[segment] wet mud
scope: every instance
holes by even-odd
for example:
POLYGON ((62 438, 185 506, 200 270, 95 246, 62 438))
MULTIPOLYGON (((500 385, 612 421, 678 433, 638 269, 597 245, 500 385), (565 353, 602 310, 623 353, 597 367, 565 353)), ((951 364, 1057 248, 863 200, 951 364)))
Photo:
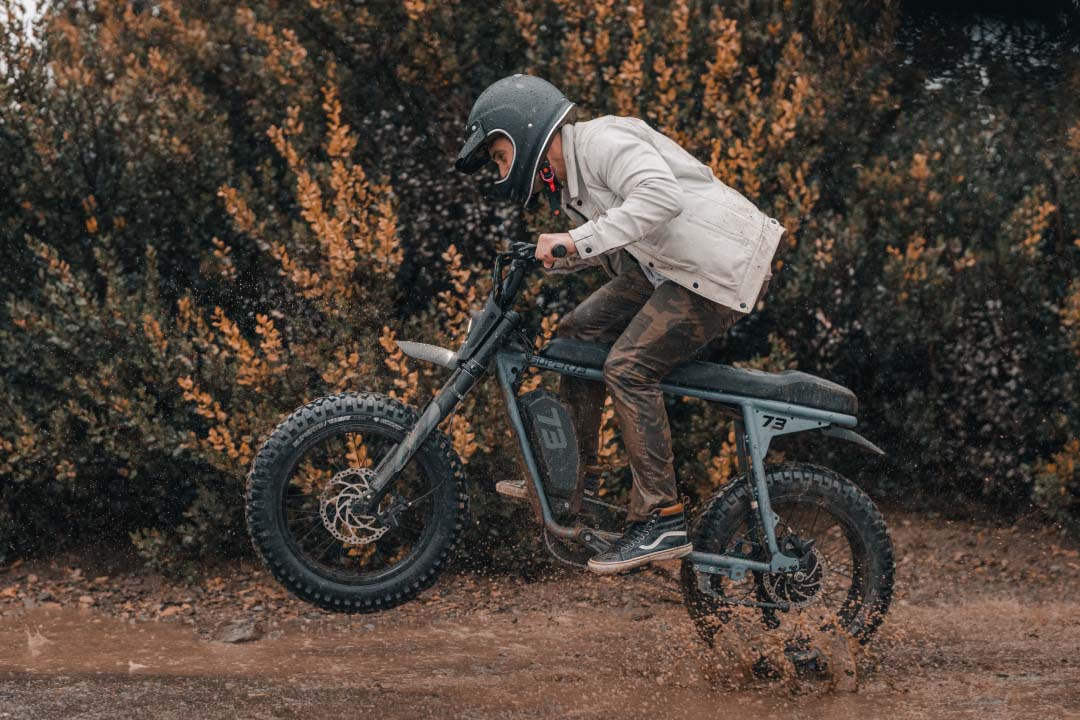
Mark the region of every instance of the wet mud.
POLYGON ((684 609, 674 576, 665 569, 619 578, 599 578, 566 570, 531 584, 508 577, 448 576, 413 604, 378 615, 342 616, 319 612, 287 597, 254 566, 240 567, 231 579, 210 578, 188 585, 95 575, 58 562, 30 564, 0 572, 0 718, 306 718, 310 717, 451 718, 980 718, 1080 718, 1080 562, 1076 548, 1045 532, 930 521, 890 515, 899 560, 897 598, 880 632, 868 646, 849 645, 844 638, 818 637, 829 671, 801 676, 784 669, 769 679, 754 675, 749 666, 775 643, 751 620, 732 624, 714 651, 703 647, 684 609), (225 642, 231 623, 248 627, 225 642))

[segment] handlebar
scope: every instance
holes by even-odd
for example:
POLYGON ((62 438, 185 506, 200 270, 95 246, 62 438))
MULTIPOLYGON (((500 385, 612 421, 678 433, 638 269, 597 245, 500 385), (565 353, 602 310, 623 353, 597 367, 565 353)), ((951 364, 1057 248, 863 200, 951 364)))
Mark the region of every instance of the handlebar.
MULTIPOLYGON (((510 250, 497 253, 493 272, 495 299, 502 307, 502 301, 507 297, 513 298, 516 294, 525 274, 541 263, 535 256, 536 245, 524 242, 513 242, 510 250), (503 280, 503 267, 505 260, 511 260, 511 273, 503 280)), ((553 248, 552 255, 557 258, 565 257, 567 253, 566 245, 559 244, 553 248)))
MULTIPOLYGON (((498 259, 503 258, 522 261, 532 260, 538 263, 535 257, 535 252, 537 245, 524 242, 513 242, 510 250, 497 253, 498 259)), ((568 252, 566 246, 562 244, 553 246, 552 255, 557 258, 561 258, 566 256, 568 252)))

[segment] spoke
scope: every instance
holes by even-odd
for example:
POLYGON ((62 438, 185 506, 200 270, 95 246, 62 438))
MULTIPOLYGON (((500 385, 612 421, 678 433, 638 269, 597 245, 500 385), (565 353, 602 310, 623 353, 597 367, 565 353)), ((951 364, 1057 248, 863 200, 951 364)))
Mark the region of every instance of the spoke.
POLYGON ((826 563, 824 569, 827 574, 834 573, 851 580, 854 573, 852 567, 842 563, 834 565, 826 563))
POLYGON ((320 517, 320 520, 311 525, 301 538, 297 539, 297 545, 303 548, 303 543, 311 534, 314 530, 323 526, 323 524, 320 517))
POLYGON ((833 567, 829 567, 827 571, 828 573, 838 575, 852 581, 852 576, 849 574, 841 571, 833 567))
POLYGON ((848 558, 844 558, 843 561, 833 559, 835 553, 831 554, 819 550, 827 563, 830 565, 846 566, 850 567, 851 563, 848 558))
POLYGON ((817 597, 821 599, 822 604, 831 609, 835 604, 833 600, 833 596, 837 592, 836 588, 827 589, 823 588, 819 592, 817 597))
POLYGON ((825 560, 831 564, 850 564, 850 552, 846 545, 839 548, 826 550, 815 546, 818 551, 825 560))
MULTIPOLYGON (((321 562, 324 555, 338 540, 332 535, 330 535, 327 544, 321 546, 322 549, 317 551, 310 556, 318 562, 321 562)), ((315 546, 320 547, 320 545, 315 546)))
POLYGON ((850 552, 840 551, 835 551, 832 553, 819 552, 824 559, 828 566, 849 567, 853 565, 850 552))
POLYGON ((331 536, 331 541, 328 546, 321 551, 318 555, 316 559, 317 562, 323 562, 323 560, 326 556, 327 552, 336 546, 340 555, 341 547, 338 543, 338 539, 331 536))
POLYGON ((328 438, 324 452, 335 475, 341 472, 349 466, 342 468, 340 464, 340 459, 346 457, 347 453, 347 447, 345 444, 343 435, 335 435, 328 438), (341 444, 342 452, 338 453, 334 448, 335 440, 341 444))
POLYGON ((424 525, 418 525, 414 523, 407 523, 399 521, 398 528, 411 531, 417 536, 423 533, 424 525))
POLYGON ((813 519, 811 523, 810 529, 807 534, 811 537, 813 536, 813 532, 819 515, 820 514, 821 506, 817 504, 815 511, 813 519))

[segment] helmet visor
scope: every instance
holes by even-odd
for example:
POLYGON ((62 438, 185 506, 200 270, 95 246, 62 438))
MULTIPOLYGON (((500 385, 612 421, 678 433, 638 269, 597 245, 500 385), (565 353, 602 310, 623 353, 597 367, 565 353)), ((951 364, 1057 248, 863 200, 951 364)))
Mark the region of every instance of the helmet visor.
POLYGON ((482 126, 477 123, 469 133, 455 163, 456 169, 467 174, 472 174, 481 169, 489 159, 485 140, 487 136, 482 126))

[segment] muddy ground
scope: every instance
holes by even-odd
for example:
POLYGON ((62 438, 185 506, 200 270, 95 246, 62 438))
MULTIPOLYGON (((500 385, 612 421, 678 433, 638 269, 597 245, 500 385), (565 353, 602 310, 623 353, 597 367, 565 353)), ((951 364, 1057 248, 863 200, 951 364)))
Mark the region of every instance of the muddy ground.
POLYGON ((671 567, 620 578, 600 578, 568 569, 529 583, 511 577, 449 576, 408 606, 378 615, 342 616, 323 613, 290 598, 254 563, 223 566, 195 583, 178 583, 105 564, 88 554, 0 568, 0 718, 537 718, 1080 718, 1080 555, 1075 544, 1036 526, 1004 528, 887 513, 898 553, 898 592, 884 626, 871 644, 852 653, 836 641, 826 647, 834 673, 761 679, 745 671, 757 636, 728 634, 728 642, 744 644, 734 655, 704 650, 684 610, 671 567), (259 638, 239 644, 219 641, 229 635, 259 638))

